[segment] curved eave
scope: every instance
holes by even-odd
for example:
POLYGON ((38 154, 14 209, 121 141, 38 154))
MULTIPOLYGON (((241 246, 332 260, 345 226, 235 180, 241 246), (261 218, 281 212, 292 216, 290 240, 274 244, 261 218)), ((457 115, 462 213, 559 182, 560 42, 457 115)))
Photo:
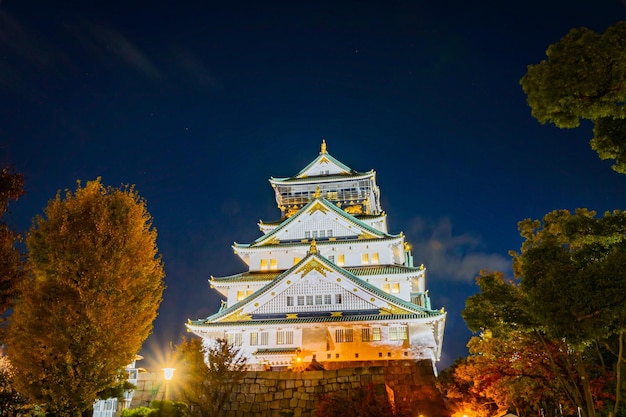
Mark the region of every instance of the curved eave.
POLYGON ((418 314, 389 314, 367 315, 336 316, 274 319, 266 320, 253 320, 220 322, 209 322, 210 317, 205 320, 191 320, 185 325, 190 329, 197 328, 199 329, 233 327, 266 326, 288 324, 307 324, 330 323, 373 321, 390 321, 417 320, 425 322, 429 322, 435 319, 444 319, 447 313, 438 311, 428 311, 418 314))
POLYGON ((269 181, 272 184, 305 183, 309 182, 316 183, 323 183, 343 181, 348 180, 346 179, 353 180, 364 179, 369 178, 375 175, 375 171, 372 170, 368 172, 357 172, 342 174, 299 177, 294 177, 280 178, 270 177, 269 181))
MULTIPOLYGON (((329 239, 321 240, 316 240, 317 247, 324 246, 349 244, 353 245, 358 244, 365 244, 374 242, 395 241, 393 240, 403 239, 404 235, 400 234, 398 235, 388 235, 379 238, 363 239, 356 237, 357 236, 344 239, 328 240, 329 239)), ((248 251, 259 250, 266 250, 270 248, 287 247, 300 247, 310 248, 310 239, 306 242, 296 241, 284 242, 261 245, 253 243, 254 244, 240 244, 235 242, 233 246, 234 250, 248 251)))
POLYGON ((252 283, 256 284, 260 282, 271 282, 285 271, 271 271, 273 272, 253 273, 246 272, 223 277, 211 277, 210 284, 216 286, 220 286, 233 283, 239 283, 243 284, 248 283, 252 283))
MULTIPOLYGON (((259 273, 251 272, 245 272, 222 277, 211 277, 210 284, 216 287, 229 286, 233 284, 255 284, 272 281, 284 273, 285 270, 259 273)), ((388 276, 399 275, 405 275, 418 274, 425 271, 425 269, 414 267, 409 267, 402 265, 372 265, 368 266, 346 267, 343 268, 358 277, 382 275, 388 276)))

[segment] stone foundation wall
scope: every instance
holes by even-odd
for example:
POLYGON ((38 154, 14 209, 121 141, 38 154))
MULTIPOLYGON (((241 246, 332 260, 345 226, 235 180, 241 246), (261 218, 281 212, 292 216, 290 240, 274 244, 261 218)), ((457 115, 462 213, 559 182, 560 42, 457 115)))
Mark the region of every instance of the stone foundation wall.
MULTIPOLYGON (((403 410, 411 410, 411 415, 417 417, 449 417, 440 394, 435 387, 435 379, 431 362, 427 360, 418 362, 407 360, 405 361, 384 361, 372 363, 364 362, 357 367, 351 362, 351 368, 297 372, 285 371, 281 372, 263 371, 248 372, 241 383, 235 388, 230 400, 226 405, 225 416, 230 417, 316 417, 314 410, 321 395, 332 393, 348 395, 361 388, 372 387, 376 393, 392 397, 397 407, 403 410)), ((133 401, 134 405, 146 405, 146 396, 163 398, 163 389, 157 381, 153 380, 138 388, 133 401)))

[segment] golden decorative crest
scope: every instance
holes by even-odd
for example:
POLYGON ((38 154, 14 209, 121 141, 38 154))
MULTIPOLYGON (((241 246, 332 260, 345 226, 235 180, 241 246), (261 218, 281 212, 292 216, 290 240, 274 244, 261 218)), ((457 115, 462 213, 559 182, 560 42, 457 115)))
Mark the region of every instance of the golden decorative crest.
POLYGON ((410 314, 410 312, 397 306, 391 305, 388 304, 387 307, 379 309, 379 315, 388 315, 392 314, 395 315, 406 314, 410 314))
POLYGON ((315 192, 314 193, 314 198, 320 198, 321 196, 321 192, 319 184, 316 188, 315 192))
POLYGON ((376 237, 376 236, 368 232, 364 231, 357 237, 360 239, 371 239, 376 237))
POLYGON ((309 253, 312 254, 318 253, 317 252, 316 241, 314 238, 311 242, 309 253))
POLYGON ((318 201, 317 200, 310 208, 309 215, 313 215, 316 211, 319 211, 325 214, 330 210, 320 202, 318 201))
POLYGON ((277 236, 273 236, 272 238, 265 242, 264 241, 264 245, 278 245, 280 242, 279 238, 277 236))
POLYGON ((352 204, 345 208, 345 211, 350 214, 362 214, 363 212, 363 207, 359 204, 354 204, 354 202, 350 202, 347 204, 352 204))
POLYGON ((301 273, 301 278, 303 278, 310 272, 314 270, 320 273, 321 275, 326 276, 326 272, 332 272, 332 270, 315 259, 313 259, 302 266, 299 270, 295 271, 296 275, 301 273))
POLYGON ((251 314, 245 313, 243 313, 243 309, 239 309, 233 314, 229 316, 222 321, 227 322, 246 321, 250 321, 252 318, 251 314))
POLYGON ((340 311, 336 312, 331 312, 331 317, 340 317, 342 316, 342 312, 340 311))
POLYGON ((327 152, 327 146, 325 140, 326 139, 322 139, 321 150, 320 154, 326 154, 327 152))
POLYGON ((286 315, 286 319, 296 319, 298 318, 298 314, 296 313, 287 313, 286 315))

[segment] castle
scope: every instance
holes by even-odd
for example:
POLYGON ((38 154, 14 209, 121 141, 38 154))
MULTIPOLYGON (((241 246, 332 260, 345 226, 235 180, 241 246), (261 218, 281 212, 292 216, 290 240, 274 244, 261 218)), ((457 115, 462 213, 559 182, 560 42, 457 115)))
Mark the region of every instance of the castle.
POLYGON ((248 271, 224 277, 211 277, 209 284, 225 298, 219 311, 208 318, 187 321, 187 329, 208 341, 221 338, 238 347, 247 358, 250 369, 297 369, 314 362, 330 368, 353 366, 360 362, 399 360, 431 360, 433 365, 440 359, 446 316, 445 311, 432 309, 426 287, 424 266, 414 266, 411 251, 403 233, 389 234, 387 226, 387 216, 381 207, 375 171, 356 172, 330 155, 323 140, 319 155, 295 176, 284 178, 270 178, 281 214, 280 221, 258 223, 262 235, 250 244, 233 244, 234 251, 248 266, 248 271))

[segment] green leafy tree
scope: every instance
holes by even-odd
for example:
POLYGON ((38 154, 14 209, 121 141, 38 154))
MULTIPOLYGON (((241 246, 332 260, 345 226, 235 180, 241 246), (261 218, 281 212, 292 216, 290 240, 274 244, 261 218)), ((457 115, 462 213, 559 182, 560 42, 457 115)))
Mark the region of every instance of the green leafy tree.
POLYGON ((126 409, 121 412, 121 417, 185 417, 189 416, 189 408, 186 403, 178 401, 163 400, 161 401, 153 401, 150 407, 140 407, 133 409, 126 409))
POLYGON ((199 338, 185 338, 176 348, 176 361, 180 370, 180 393, 185 402, 190 405, 191 415, 203 417, 216 417, 222 415, 224 411, 224 406, 229 399, 234 389, 242 380, 246 374, 247 360, 241 353, 239 348, 230 344, 225 339, 217 339, 213 344, 205 346, 199 338))
POLYGON ((132 187, 113 188, 103 186, 98 178, 83 186, 79 183, 76 192, 67 191, 49 202, 43 215, 35 219, 27 237, 29 279, 24 282, 9 322, 7 338, 7 353, 19 377, 13 381, 18 390, 29 397, 32 402, 45 405, 49 414, 60 416, 75 416, 90 409, 99 392, 116 384, 120 369, 130 363, 151 331, 162 298, 164 271, 156 244, 156 233, 144 201, 132 187))
POLYGON ((592 148, 598 152, 601 159, 614 159, 613 170, 622 173, 626 173, 626 96, 626 49, 626 22, 619 22, 600 35, 586 28, 573 29, 558 42, 549 46, 546 52, 547 59, 535 65, 529 65, 526 73, 520 82, 532 111, 532 115, 543 124, 549 121, 560 128, 577 128, 582 120, 588 120, 594 123, 594 137, 591 141, 592 148))
MULTIPOLYGON (((20 236, 10 228, 4 221, 0 221, 0 324, 4 319, 4 315, 11 306, 13 301, 17 294, 17 288, 19 283, 24 279, 25 275, 23 264, 22 255, 16 247, 16 243, 20 240, 20 236)), ((24 193, 23 188, 23 178, 21 174, 15 173, 7 168, 0 170, 0 219, 7 212, 9 204, 11 200, 16 200, 24 193)))
POLYGON ((626 212, 615 211, 597 219, 594 212, 580 208, 574 215, 565 210, 554 211, 544 216, 543 221, 525 220, 518 225, 525 240, 519 253, 512 252, 515 277, 519 282, 505 282, 500 274, 483 274, 478 281, 481 291, 467 300, 463 315, 471 330, 490 329, 500 337, 513 330, 529 333, 543 345, 556 380, 571 403, 584 405, 585 416, 594 417, 597 411, 609 406, 609 416, 617 415, 620 408, 623 385, 624 333, 626 329, 626 249, 626 212), (549 345, 564 343, 564 347, 554 352, 549 345))

